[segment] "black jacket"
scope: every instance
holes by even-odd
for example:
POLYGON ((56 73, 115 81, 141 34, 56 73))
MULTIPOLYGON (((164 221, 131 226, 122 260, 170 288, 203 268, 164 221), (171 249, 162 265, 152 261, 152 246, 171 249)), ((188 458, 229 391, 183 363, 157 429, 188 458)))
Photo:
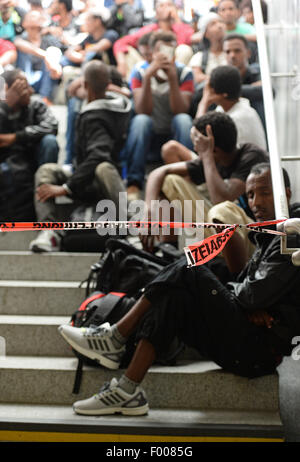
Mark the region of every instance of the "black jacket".
POLYGON ((17 113, 13 113, 5 102, 0 102, 0 133, 3 134, 16 133, 16 142, 12 146, 0 149, 0 162, 1 162, 15 153, 25 154, 30 160, 34 153, 33 153, 32 149, 36 147, 43 137, 48 134, 52 134, 56 135, 58 130, 58 122, 47 106, 39 96, 35 95, 31 97, 29 105, 23 108, 17 113))
MULTIPOLYGON (((255 252, 246 267, 238 277, 236 282, 230 282, 226 285, 235 295, 240 305, 245 311, 250 312, 259 309, 267 311, 274 316, 280 326, 285 326, 289 329, 289 336, 300 335, 300 268, 293 265, 291 259, 291 255, 282 255, 280 252, 280 237, 267 234, 259 234, 252 232, 249 236, 252 241, 256 244, 255 252)), ((299 204, 295 204, 291 209, 291 217, 300 217, 300 209, 299 204)))
POLYGON ((106 98, 93 101, 84 107, 78 117, 76 123, 76 137, 75 144, 76 148, 75 163, 75 173, 67 180, 67 186, 72 192, 72 196, 79 199, 83 199, 83 191, 87 189, 93 182, 96 166, 104 161, 118 164, 118 156, 126 138, 129 123, 132 104, 130 100, 124 96, 113 92, 107 92, 106 98))

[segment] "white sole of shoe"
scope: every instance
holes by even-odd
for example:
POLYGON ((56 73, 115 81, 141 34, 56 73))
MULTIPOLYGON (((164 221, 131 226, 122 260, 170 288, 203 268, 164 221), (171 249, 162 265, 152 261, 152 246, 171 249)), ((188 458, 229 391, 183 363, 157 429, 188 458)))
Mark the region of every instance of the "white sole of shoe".
POLYGON ((141 416, 147 414, 149 410, 149 406, 150 405, 146 404, 144 406, 137 408, 113 408, 115 409, 110 408, 98 410, 85 410, 75 409, 73 405, 73 409, 76 414, 85 415, 94 415, 92 416, 109 415, 120 414, 128 416, 141 416))
POLYGON ((66 336, 63 330, 59 330, 61 334, 67 342, 67 343, 71 345, 73 349, 77 351, 79 353, 89 358, 89 359, 97 361, 99 364, 109 369, 114 370, 118 369, 119 368, 119 364, 92 350, 81 347, 74 343, 73 340, 66 336))

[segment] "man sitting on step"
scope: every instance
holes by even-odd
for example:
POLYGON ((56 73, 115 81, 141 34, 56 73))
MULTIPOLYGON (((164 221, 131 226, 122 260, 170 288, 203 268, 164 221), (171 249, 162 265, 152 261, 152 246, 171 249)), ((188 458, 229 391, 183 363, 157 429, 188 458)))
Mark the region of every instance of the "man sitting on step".
MULTIPOLYGON (((226 371, 242 376, 252 378, 274 373, 284 355, 289 355, 292 350, 292 338, 300 334, 299 282, 300 268, 293 265, 290 256, 280 254, 280 236, 252 231, 248 237, 257 245, 253 257, 238 276, 225 286, 214 275, 205 265, 188 268, 185 258, 167 267, 147 286, 143 295, 123 318, 112 327, 107 323, 97 328, 75 328, 68 325, 60 326, 59 330, 68 343, 77 351, 111 369, 118 369, 128 336, 136 331, 137 347, 130 364, 119 380, 114 378, 102 387, 99 393, 88 399, 76 402, 73 407, 77 414, 96 415, 120 413, 127 415, 144 415, 149 408, 145 393, 139 385, 156 357, 167 349, 176 336, 188 346, 195 348, 203 355, 210 358, 226 371)), ((253 168, 245 183, 249 206, 257 221, 274 220, 275 214, 270 167, 266 162, 253 168)), ((239 235, 235 234, 226 246, 227 258, 232 261, 240 245, 239 235)), ((235 271, 240 270, 243 262, 235 262, 235 271)), ((287 183, 286 194, 290 198, 290 189, 287 183)), ((291 206, 291 217, 296 214, 291 206)))
MULTIPOLYGON (((108 66, 98 60, 92 60, 86 66, 84 72, 84 80, 87 93, 87 103, 81 111, 77 120, 76 131, 76 151, 74 169, 73 173, 68 169, 56 164, 46 164, 39 169, 35 176, 36 195, 35 200, 35 206, 38 221, 46 222, 51 221, 57 221, 57 210, 54 198, 61 196, 68 196, 75 200, 90 206, 95 205, 100 200, 105 199, 112 200, 118 211, 119 192, 126 192, 117 168, 118 156, 127 133, 131 107, 131 101, 124 95, 105 91, 110 82, 110 75, 108 66)), ((30 250, 36 252, 59 251, 61 236, 53 230, 42 230, 37 238, 30 243, 30 250)))

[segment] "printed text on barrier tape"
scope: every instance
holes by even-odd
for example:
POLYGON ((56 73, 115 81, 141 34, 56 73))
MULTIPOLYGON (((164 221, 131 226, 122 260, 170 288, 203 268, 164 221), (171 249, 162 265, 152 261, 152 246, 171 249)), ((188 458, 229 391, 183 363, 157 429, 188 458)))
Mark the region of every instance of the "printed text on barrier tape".
POLYGON ((188 267, 192 267, 201 265, 209 261, 217 256, 224 248, 227 243, 232 237, 238 227, 239 226, 235 225, 234 226, 222 231, 222 232, 209 237, 200 242, 184 248, 184 250, 188 263, 188 267))
MULTIPOLYGON (((216 228, 216 223, 194 223, 172 222, 148 221, 106 221, 104 222, 98 221, 92 222, 0 222, 0 231, 4 232, 17 231, 43 230, 46 229, 75 230, 106 229, 122 228, 131 229, 144 229, 167 228, 171 229, 178 228, 216 228)), ((281 235, 285 235, 285 233, 273 230, 265 229, 260 229, 264 226, 275 225, 283 222, 286 220, 275 220, 261 223, 239 224, 217 224, 218 228, 225 229, 235 226, 241 228, 247 228, 257 232, 281 235)))

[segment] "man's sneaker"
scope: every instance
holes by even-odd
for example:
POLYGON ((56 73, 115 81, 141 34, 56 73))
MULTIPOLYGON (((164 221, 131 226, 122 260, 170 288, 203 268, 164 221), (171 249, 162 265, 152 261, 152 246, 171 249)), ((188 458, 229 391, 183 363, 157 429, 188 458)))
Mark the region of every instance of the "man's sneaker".
POLYGON ((110 383, 108 382, 104 384, 99 393, 85 400, 75 402, 72 407, 77 414, 90 415, 107 415, 119 413, 124 415, 135 416, 147 414, 149 407, 144 390, 138 386, 133 394, 129 394, 119 387, 117 379, 113 378, 110 383))
POLYGON ((38 234, 37 238, 32 241, 31 242, 29 248, 32 252, 40 253, 43 252, 56 252, 60 250, 60 247, 61 237, 58 233, 53 230, 43 230, 38 233, 38 234))
POLYGON ((124 352, 125 352, 125 345, 118 347, 116 347, 112 340, 112 333, 110 323, 106 323, 99 326, 95 326, 76 328, 69 325, 62 325, 58 328, 60 333, 64 338, 76 351, 93 360, 97 361, 102 365, 110 369, 118 369, 124 352))

